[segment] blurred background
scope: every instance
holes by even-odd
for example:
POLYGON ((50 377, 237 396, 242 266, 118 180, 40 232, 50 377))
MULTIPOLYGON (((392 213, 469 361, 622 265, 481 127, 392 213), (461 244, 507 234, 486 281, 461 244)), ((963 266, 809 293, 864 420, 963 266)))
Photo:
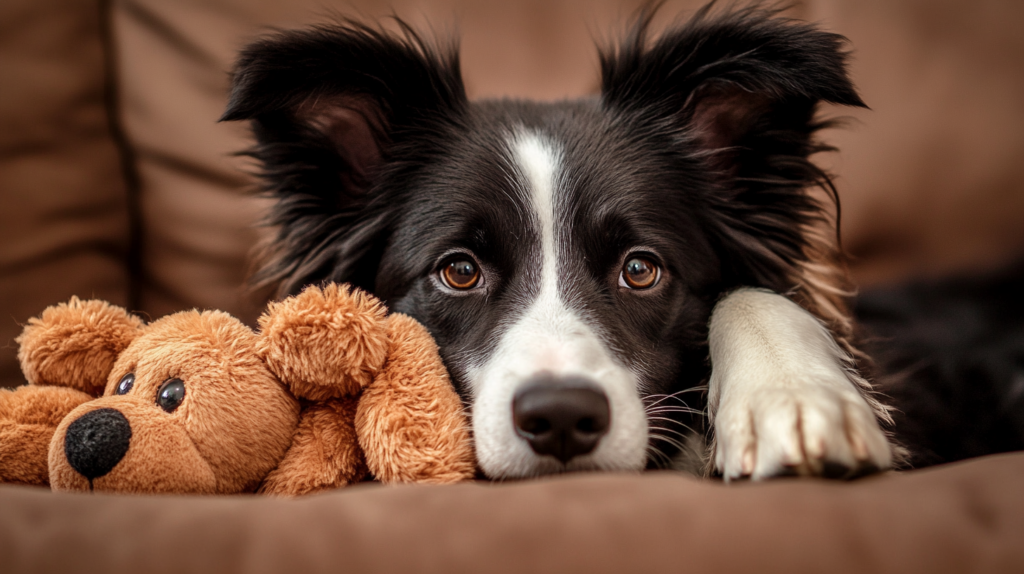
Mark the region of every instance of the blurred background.
MULTIPOLYGON (((0 387, 22 384, 13 341, 28 318, 73 295, 106 299, 154 318, 186 307, 219 308, 252 322, 264 302, 244 291, 249 254, 262 232, 257 225, 267 203, 253 194, 252 164, 236 154, 250 145, 245 125, 215 123, 225 106, 231 62, 239 48, 271 27, 288 28, 344 15, 373 20, 395 12, 421 29, 461 36, 463 71, 471 97, 567 98, 593 93, 599 82, 595 44, 618 36, 639 0, 196 0, 3 0, 0 4, 0 387)), ((1024 3, 1017 0, 809 0, 794 3, 788 14, 816 22, 851 39, 853 77, 871 111, 823 110, 851 118, 846 127, 823 135, 841 151, 817 159, 836 175, 843 206, 843 238, 855 280, 861 287, 996 269, 1019 259, 1024 251, 1024 3)), ((701 2, 669 0, 661 13, 662 23, 691 13, 701 2)))

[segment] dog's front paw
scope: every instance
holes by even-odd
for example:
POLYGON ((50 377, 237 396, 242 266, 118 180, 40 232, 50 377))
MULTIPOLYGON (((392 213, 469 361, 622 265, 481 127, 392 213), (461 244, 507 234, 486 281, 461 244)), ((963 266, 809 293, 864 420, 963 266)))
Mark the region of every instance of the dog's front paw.
POLYGON ((768 386, 757 389, 747 389, 733 396, 724 396, 714 422, 716 442, 715 467, 727 481, 742 478, 763 479, 775 476, 796 474, 837 478, 848 478, 890 467, 892 460, 891 447, 869 406, 854 389, 837 389, 828 385, 807 384, 784 388, 768 386))

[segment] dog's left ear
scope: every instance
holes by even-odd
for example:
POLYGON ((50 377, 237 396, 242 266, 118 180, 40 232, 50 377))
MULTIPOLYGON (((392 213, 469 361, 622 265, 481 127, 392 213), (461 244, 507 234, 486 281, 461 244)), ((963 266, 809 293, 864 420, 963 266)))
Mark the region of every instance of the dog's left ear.
POLYGON ((376 267, 369 254, 386 224, 366 214, 387 159, 397 156, 414 161, 423 155, 422 140, 437 132, 437 126, 457 119, 467 104, 455 45, 439 47, 417 35, 410 27, 396 19, 401 33, 393 33, 351 21, 268 36, 247 46, 234 67, 231 97, 221 121, 250 120, 258 143, 251 153, 261 164, 268 189, 278 200, 271 221, 280 231, 255 282, 278 286, 278 295, 295 295, 304 285, 327 280, 352 283, 371 290, 376 267), (404 155, 394 150, 396 143, 406 144, 404 155))
POLYGON ((822 125, 813 119, 819 102, 865 107, 847 75, 843 37, 779 17, 776 12, 755 7, 714 15, 709 4, 684 26, 668 30, 654 41, 648 36, 654 10, 643 12, 624 43, 616 50, 602 54, 602 104, 646 124, 644 129, 665 135, 685 155, 705 164, 712 192, 706 198, 729 259, 735 261, 733 282, 788 290, 786 270, 805 257, 803 227, 822 215, 822 209, 805 193, 805 188, 828 180, 807 158, 814 153, 828 148, 815 143, 812 136, 822 125))

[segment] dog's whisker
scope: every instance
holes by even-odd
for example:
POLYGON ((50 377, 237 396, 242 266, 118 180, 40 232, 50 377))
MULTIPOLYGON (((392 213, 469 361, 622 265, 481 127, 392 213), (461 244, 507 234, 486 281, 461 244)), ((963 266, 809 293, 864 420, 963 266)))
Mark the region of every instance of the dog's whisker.
MULTIPOLYGON (((661 417, 648 417, 648 421, 661 421, 673 423, 678 425, 682 427, 691 433, 696 433, 696 431, 691 427, 679 421, 672 419, 661 417)), ((659 430, 664 430, 670 432, 680 432, 673 429, 666 427, 659 427, 653 427, 659 430)))
POLYGON ((672 399, 677 400, 681 400, 678 395, 684 391, 679 392, 670 394, 658 394, 650 395, 644 400, 651 401, 651 399, 657 399, 652 402, 648 402, 647 407, 653 407, 667 400, 672 399))
MULTIPOLYGON (((678 436, 683 439, 688 439, 689 435, 678 430, 664 427, 657 427, 657 430, 668 432, 678 436)), ((693 431, 687 427, 686 431, 687 430, 692 433, 693 431)))
POLYGON ((662 406, 652 409, 648 409, 644 412, 648 414, 661 414, 673 412, 699 415, 703 415, 705 414, 703 410, 699 410, 691 407, 685 406, 675 407, 677 406, 662 406))
POLYGON ((648 402, 647 406, 648 408, 656 406, 666 400, 673 399, 682 402, 682 399, 678 396, 690 392, 702 392, 707 390, 707 385, 699 385, 701 386, 692 387, 669 394, 653 394, 646 397, 645 401, 650 401, 653 399, 657 399, 652 402, 648 402))
POLYGON ((686 415, 701 416, 704 414, 700 411, 688 410, 669 410, 667 411, 649 411, 646 413, 649 417, 652 416, 671 416, 675 413, 678 413, 686 415))
POLYGON ((658 399, 653 401, 647 404, 646 408, 654 407, 666 400, 674 397, 671 395, 658 395, 649 395, 645 400, 650 400, 656 398, 658 399))
MULTIPOLYGON (((694 429, 682 422, 672 419, 657 417, 650 417, 648 421, 661 421, 677 425, 690 433, 697 433, 694 429)), ((667 426, 652 426, 651 430, 665 430, 671 432, 680 432, 667 426)))
POLYGON ((680 451, 685 450, 685 445, 677 439, 667 436, 662 435, 652 434, 651 439, 655 440, 659 440, 667 443, 671 445, 680 451))
POLYGON ((651 441, 660 441, 668 443, 678 448, 682 448, 683 444, 680 440, 675 438, 675 437, 655 433, 650 435, 651 441))
POLYGON ((665 468, 671 466, 671 458, 657 447, 648 443, 646 452, 649 460, 654 460, 655 465, 659 468, 665 468))

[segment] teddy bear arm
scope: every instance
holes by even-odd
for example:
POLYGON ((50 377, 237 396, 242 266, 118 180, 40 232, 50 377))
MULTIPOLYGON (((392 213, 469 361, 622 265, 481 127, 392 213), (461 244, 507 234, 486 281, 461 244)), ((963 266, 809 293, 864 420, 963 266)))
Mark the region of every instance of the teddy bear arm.
POLYGON ((388 359, 383 370, 363 393, 356 416, 356 430, 370 470, 374 477, 384 483, 448 483, 471 479, 475 476, 476 465, 468 422, 461 400, 453 388, 435 342, 426 329, 412 318, 401 314, 392 314, 388 321, 388 333, 391 344, 388 359))
POLYGON ((9 390, 0 390, 0 483, 10 483, 45 486, 49 484, 48 473, 48 453, 51 441, 56 429, 65 416, 78 406, 92 399, 90 395, 72 388, 28 385, 9 390))
POLYGON ((312 404, 303 409, 290 447, 278 467, 268 475, 259 489, 259 493, 286 496, 297 496, 341 487, 363 480, 368 474, 365 458, 357 440, 354 425, 358 397, 345 397, 312 404))

